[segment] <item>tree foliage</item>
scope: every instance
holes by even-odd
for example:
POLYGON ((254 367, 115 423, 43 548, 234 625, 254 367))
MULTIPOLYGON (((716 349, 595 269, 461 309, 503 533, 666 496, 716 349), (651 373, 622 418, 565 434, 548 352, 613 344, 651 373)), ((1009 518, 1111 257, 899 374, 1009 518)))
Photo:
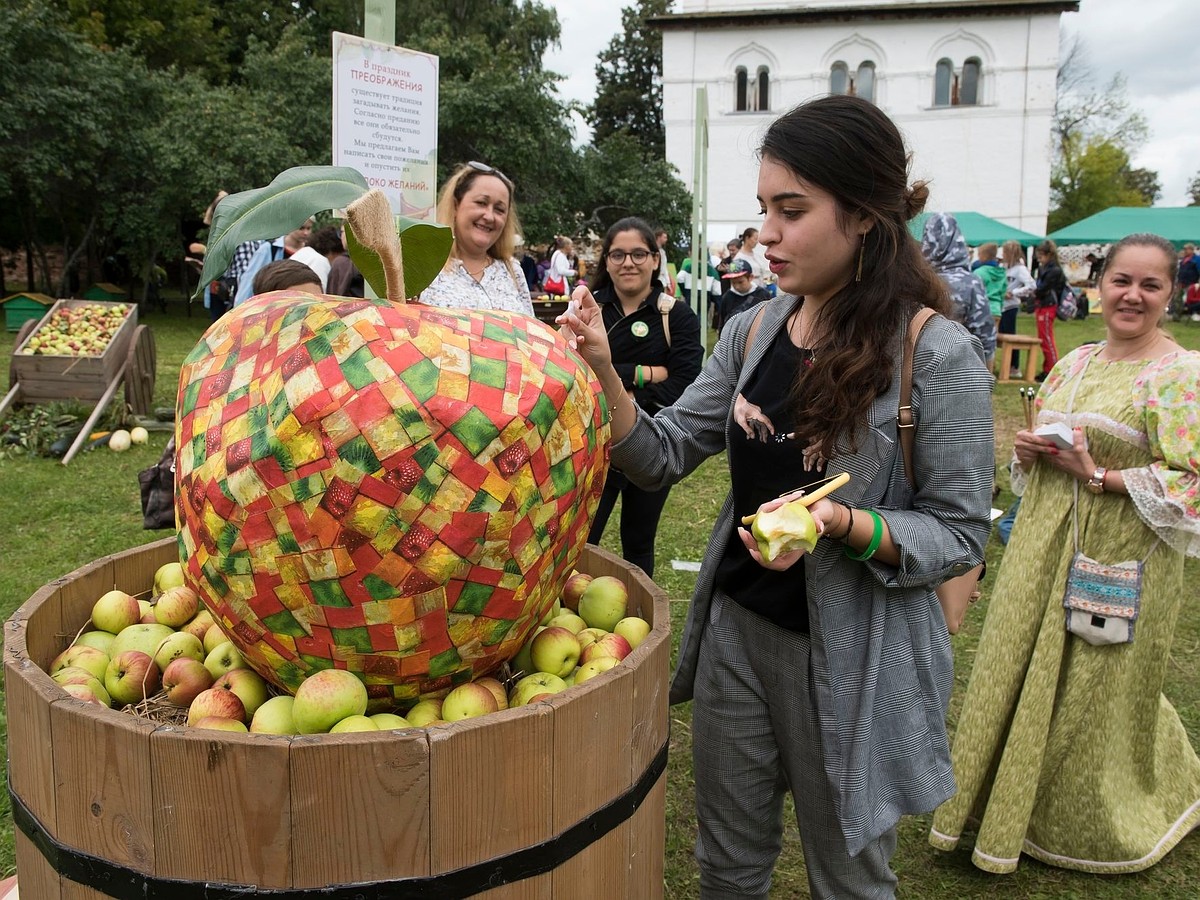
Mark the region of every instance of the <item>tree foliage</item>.
POLYGON ((1148 131, 1144 116, 1132 107, 1127 95, 1125 77, 1118 72, 1105 87, 1097 89, 1082 43, 1076 37, 1063 45, 1057 79, 1057 95, 1052 131, 1055 154, 1051 177, 1051 209, 1046 228, 1053 231, 1112 206, 1149 206, 1162 194, 1158 173, 1148 169, 1131 167, 1130 156, 1146 139, 1148 131))
POLYGON ((1200 206, 1200 171, 1189 181, 1188 187, 1188 191, 1190 198, 1189 206, 1200 206))
POLYGON ((657 158, 665 154, 665 133, 662 108, 662 82, 663 68, 661 31, 647 22, 649 17, 667 13, 672 0, 637 0, 636 5, 622 9, 622 33, 615 36, 599 57, 595 70, 598 82, 597 96, 588 114, 589 123, 593 126, 596 142, 601 143, 620 131, 631 135, 646 151, 657 158))
MULTIPOLYGON (((11 214, 0 220, 0 246, 28 248, 30 286, 61 294, 67 285, 50 281, 49 247, 59 246, 78 267, 81 282, 98 279, 100 261, 119 252, 143 283, 157 265, 181 272, 183 249, 200 226, 199 217, 218 189, 236 192, 265 185, 286 168, 331 162, 331 31, 362 34, 363 0, 175 0, 53 0, 43 3, 21 1, 0 4, 0 77, 11 89, 0 93, 0 201, 11 214)), ((477 159, 498 167, 512 179, 527 244, 603 226, 617 207, 661 222, 675 234, 686 232, 688 193, 662 157, 661 117, 654 146, 638 128, 598 137, 594 148, 574 148, 568 116, 575 107, 558 96, 559 76, 543 68, 544 53, 560 39, 557 14, 538 0, 451 0, 436 4, 398 0, 397 42, 440 58, 439 178, 463 161, 477 159)), ((642 48, 617 42, 606 53, 607 65, 631 72, 643 64, 642 48)), ((642 0, 643 14, 666 8, 666 0, 642 0)))

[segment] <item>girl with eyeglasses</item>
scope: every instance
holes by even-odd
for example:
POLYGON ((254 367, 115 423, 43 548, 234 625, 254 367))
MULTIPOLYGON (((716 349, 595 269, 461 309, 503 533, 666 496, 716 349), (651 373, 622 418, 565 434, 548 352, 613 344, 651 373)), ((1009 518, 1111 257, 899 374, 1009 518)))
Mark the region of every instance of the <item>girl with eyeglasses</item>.
POLYGON ((472 161, 458 167, 442 188, 437 207, 437 221, 452 228, 454 237, 451 252, 443 269, 419 297, 422 303, 440 307, 507 310, 533 316, 534 312, 528 288, 518 262, 514 259, 519 228, 511 181, 500 171, 484 163, 472 161))
MULTIPOLYGON (((649 415, 675 402, 700 371, 703 357, 698 318, 688 305, 665 294, 658 273, 659 256, 656 235, 644 220, 630 216, 615 223, 606 234, 593 288, 595 299, 599 303, 613 356, 613 361, 624 391, 649 415), (660 310, 660 297, 667 297, 660 310)), ((623 557, 653 577, 657 526, 670 489, 645 490, 632 484, 621 472, 611 469, 588 540, 598 544, 618 497, 622 499, 620 532, 623 557)))

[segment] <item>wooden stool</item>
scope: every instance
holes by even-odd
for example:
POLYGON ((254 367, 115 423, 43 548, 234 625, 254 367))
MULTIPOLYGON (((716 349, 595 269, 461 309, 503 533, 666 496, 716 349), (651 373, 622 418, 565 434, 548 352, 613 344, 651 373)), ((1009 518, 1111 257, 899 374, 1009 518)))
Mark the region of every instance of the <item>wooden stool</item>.
POLYGON ((1013 352, 1026 350, 1026 356, 1022 381, 1034 384, 1037 365, 1037 360, 1033 351, 1040 348, 1040 339, 1033 337, 1016 334, 997 334, 997 344, 999 364, 997 382, 1010 382, 1016 380, 1010 377, 1013 352))

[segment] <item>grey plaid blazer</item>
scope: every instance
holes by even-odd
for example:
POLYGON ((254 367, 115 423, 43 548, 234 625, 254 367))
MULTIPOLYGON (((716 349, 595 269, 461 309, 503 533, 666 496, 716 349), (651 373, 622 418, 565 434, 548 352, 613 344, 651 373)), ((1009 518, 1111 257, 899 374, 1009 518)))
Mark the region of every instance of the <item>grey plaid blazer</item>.
MULTIPOLYGON (((931 811, 955 792, 944 719, 954 678, 950 640, 933 587, 980 562, 989 532, 994 459, 991 377, 983 365, 980 343, 958 324, 935 316, 923 330, 914 361, 913 405, 917 420, 913 460, 917 490, 907 484, 896 433, 902 338, 898 333, 893 387, 872 405, 868 421, 856 428, 857 453, 841 452, 826 467, 830 474, 848 470, 853 480, 833 496, 849 506, 875 508, 886 521, 901 554, 900 566, 847 560, 838 541, 822 540, 808 559, 806 578, 818 720, 822 729, 827 772, 836 800, 839 823, 853 855, 895 825, 901 815, 931 811)), ((781 297, 769 302, 748 359, 742 357, 754 309, 731 319, 701 375, 672 406, 651 417, 641 410, 633 430, 613 448, 612 463, 643 488, 654 489, 678 482, 709 457, 726 448, 735 397, 794 307, 796 298, 781 297)), ((707 546, 682 637, 670 702, 689 701, 712 598, 714 573, 726 545, 735 512, 727 496, 707 546)))

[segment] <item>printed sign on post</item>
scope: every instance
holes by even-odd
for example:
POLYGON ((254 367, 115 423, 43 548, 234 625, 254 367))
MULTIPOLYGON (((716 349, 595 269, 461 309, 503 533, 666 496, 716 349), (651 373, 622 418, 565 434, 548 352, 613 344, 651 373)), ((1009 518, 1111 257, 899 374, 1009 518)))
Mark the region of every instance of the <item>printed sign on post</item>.
POLYGON ((433 220, 436 200, 437 125, 438 121, 438 56, 366 40, 358 36, 333 32, 333 164, 357 169, 371 186, 385 191, 395 212, 412 218, 433 220))

